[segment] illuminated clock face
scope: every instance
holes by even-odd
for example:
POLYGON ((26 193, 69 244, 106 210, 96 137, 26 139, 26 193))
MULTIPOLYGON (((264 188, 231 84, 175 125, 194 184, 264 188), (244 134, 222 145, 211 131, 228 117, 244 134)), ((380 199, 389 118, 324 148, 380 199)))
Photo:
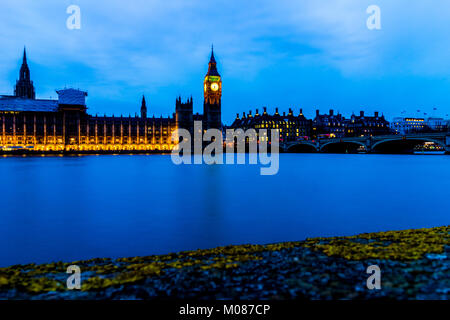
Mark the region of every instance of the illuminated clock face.
POLYGON ((211 84, 211 89, 212 91, 216 91, 220 88, 219 87, 218 83, 215 82, 211 84))

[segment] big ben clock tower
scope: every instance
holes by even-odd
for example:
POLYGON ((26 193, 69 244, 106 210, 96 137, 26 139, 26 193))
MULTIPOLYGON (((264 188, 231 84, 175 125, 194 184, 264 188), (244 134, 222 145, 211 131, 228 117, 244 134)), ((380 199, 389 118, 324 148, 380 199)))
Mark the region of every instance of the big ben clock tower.
POLYGON ((203 115, 204 129, 216 128, 217 129, 222 129, 221 116, 221 106, 222 84, 221 78, 218 72, 214 55, 213 49, 212 48, 211 57, 209 63, 208 71, 205 77, 204 82, 204 110, 203 115))

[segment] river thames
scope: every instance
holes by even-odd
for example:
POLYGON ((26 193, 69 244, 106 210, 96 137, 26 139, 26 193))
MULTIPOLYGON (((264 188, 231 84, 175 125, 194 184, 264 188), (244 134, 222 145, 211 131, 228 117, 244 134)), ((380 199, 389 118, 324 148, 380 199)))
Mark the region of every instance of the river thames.
POLYGON ((281 154, 278 174, 271 176, 260 176, 260 165, 174 165, 168 155, 110 155, 21 157, 10 156, 0 158, 1 195, 0 232, 0 266, 58 261, 70 261, 100 257, 120 257, 157 254, 232 244, 254 243, 263 244, 275 242, 303 240, 307 237, 351 235, 358 233, 450 225, 450 156, 431 155, 285 154, 281 154))

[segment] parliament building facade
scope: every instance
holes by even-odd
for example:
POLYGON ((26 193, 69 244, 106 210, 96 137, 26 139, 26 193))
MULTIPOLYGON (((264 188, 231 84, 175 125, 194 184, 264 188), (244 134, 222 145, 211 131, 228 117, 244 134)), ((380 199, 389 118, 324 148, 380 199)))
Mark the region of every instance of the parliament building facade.
POLYGON ((148 110, 145 97, 142 97, 140 115, 124 117, 90 115, 87 111, 86 100, 87 92, 70 88, 56 91, 58 95, 58 100, 36 99, 34 84, 31 78, 25 50, 24 49, 23 61, 13 95, 6 95, 0 96, 0 150, 26 149, 40 151, 120 151, 124 150, 161 151, 173 149, 178 143, 177 139, 172 140, 172 133, 178 128, 183 128, 193 132, 193 121, 202 121, 204 129, 213 128, 222 129, 221 114, 221 105, 222 83, 212 51, 208 70, 204 80, 204 110, 203 115, 193 114, 193 102, 192 97, 183 102, 180 97, 176 99, 175 111, 171 117, 147 117, 148 110))

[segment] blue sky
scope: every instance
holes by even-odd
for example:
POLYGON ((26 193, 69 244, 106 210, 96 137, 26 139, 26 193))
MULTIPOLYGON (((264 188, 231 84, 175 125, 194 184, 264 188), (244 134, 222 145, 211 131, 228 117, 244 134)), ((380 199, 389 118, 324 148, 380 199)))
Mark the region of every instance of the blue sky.
POLYGON ((23 46, 26 44, 32 78, 35 83, 38 98, 56 97, 55 90, 66 86, 87 90, 89 113, 124 115, 138 113, 142 94, 146 95, 150 115, 173 114, 176 96, 194 97, 194 111, 202 112, 203 83, 212 42, 223 81, 222 111, 224 123, 230 123, 237 113, 267 106, 272 112, 276 106, 282 110, 303 108, 306 115, 312 117, 316 108, 324 111, 332 108, 348 115, 363 109, 370 113, 377 110, 391 118, 406 110, 408 115, 418 115, 417 110, 438 116, 450 114, 450 43, 448 33, 450 29, 450 2, 445 0, 430 1, 382 0, 349 0, 243 1, 133 0, 127 1, 107 0, 3 0, 0 21, 1 54, 0 59, 0 94, 11 94, 19 70, 23 46), (67 8, 71 3, 81 7, 81 30, 66 29, 67 8), (373 3, 381 8, 381 30, 368 30, 366 8, 373 3))

